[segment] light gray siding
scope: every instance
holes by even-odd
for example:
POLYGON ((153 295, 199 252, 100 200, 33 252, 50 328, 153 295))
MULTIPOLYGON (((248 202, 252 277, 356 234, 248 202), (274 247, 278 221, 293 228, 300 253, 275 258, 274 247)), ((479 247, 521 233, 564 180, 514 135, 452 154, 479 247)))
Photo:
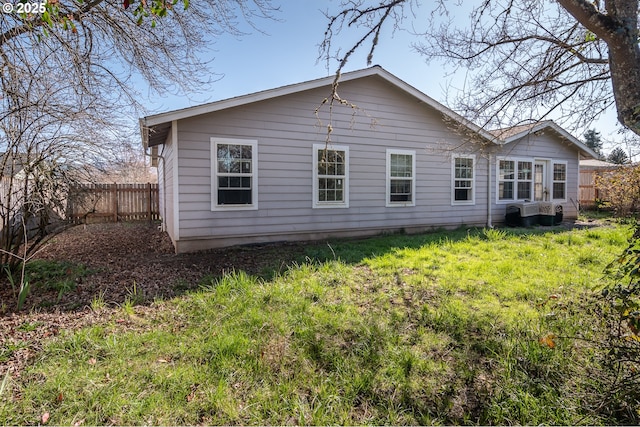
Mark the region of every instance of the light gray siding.
MULTIPOLYGON (((497 155, 516 158, 527 158, 554 161, 567 161, 566 201, 559 203, 563 206, 564 216, 567 219, 576 219, 578 215, 579 162, 578 149, 569 142, 562 139, 554 132, 550 130, 549 131, 530 134, 525 137, 501 147, 501 149, 496 151, 497 155)), ((508 202, 500 202, 496 204, 495 210, 499 215, 504 215, 508 202)), ((549 171, 549 180, 551 177, 552 171, 549 171)))
MULTIPOLYGON (((451 206, 451 148, 463 145, 459 137, 445 127, 439 112, 418 103, 416 99, 378 78, 371 77, 340 85, 340 95, 358 107, 354 108, 342 106, 334 108, 332 143, 350 146, 350 193, 349 208, 312 209, 312 145, 325 142, 328 118, 324 109, 321 124, 313 113, 328 92, 328 88, 309 91, 179 121, 178 129, 179 149, 180 239, 227 239, 217 244, 223 245, 236 239, 255 240, 276 240, 334 233, 346 235, 385 229, 405 229, 438 226, 458 226, 464 224, 483 224, 486 220, 486 160, 478 158, 476 176, 476 204, 472 206, 451 206), (258 140, 259 162, 259 209, 254 211, 211 212, 211 164, 210 137, 258 140), (386 152, 387 148, 416 150, 416 205, 412 207, 385 207, 386 189, 386 152)), ((474 151, 474 146, 456 149, 457 154, 474 151)))
POLYGON ((431 228, 486 224, 490 204, 494 223, 503 222, 506 204, 496 200, 496 156, 523 156, 567 161, 569 181, 567 185, 568 198, 565 216, 576 215, 569 202, 577 199, 578 155, 576 149, 559 143, 556 135, 537 135, 491 149, 491 165, 488 154, 447 126, 440 112, 376 75, 341 83, 338 93, 352 105, 333 106, 331 143, 349 147, 349 208, 313 208, 313 183, 312 146, 326 141, 329 118, 327 104, 321 109, 319 119, 314 112, 329 93, 329 87, 307 90, 179 120, 174 123, 174 142, 170 134, 164 149, 163 175, 166 207, 166 225, 178 252, 244 243, 374 234, 383 230, 422 230, 431 228), (257 141, 259 201, 257 210, 212 210, 211 159, 211 137, 257 141), (415 207, 386 207, 386 149, 415 150, 415 207), (475 155, 475 203, 471 205, 452 205, 452 155, 475 155), (493 182, 487 182, 490 168, 493 182))
POLYGON ((174 196, 175 188, 174 177, 176 170, 174 164, 176 160, 174 147, 175 145, 172 140, 173 133, 170 131, 165 142, 160 148, 159 151, 158 174, 159 188, 160 213, 163 218, 163 226, 176 246, 177 231, 175 225, 175 200, 174 196))

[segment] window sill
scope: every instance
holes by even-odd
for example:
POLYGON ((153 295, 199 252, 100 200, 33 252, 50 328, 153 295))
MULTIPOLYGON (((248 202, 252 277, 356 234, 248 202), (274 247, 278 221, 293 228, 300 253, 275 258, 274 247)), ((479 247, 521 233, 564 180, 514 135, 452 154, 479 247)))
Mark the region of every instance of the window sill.
POLYGON ((349 205, 345 203, 337 203, 333 204, 329 203, 314 203, 312 207, 314 209, 325 209, 329 208, 329 209, 333 208, 338 209, 342 209, 349 208, 349 205))
POLYGON ((396 203, 387 203, 385 207, 390 208, 396 208, 411 207, 415 207, 415 203, 406 203, 398 202, 396 203))
POLYGON ((253 204, 251 205, 217 205, 212 207, 211 211, 235 211, 254 210, 258 210, 258 206, 253 204))

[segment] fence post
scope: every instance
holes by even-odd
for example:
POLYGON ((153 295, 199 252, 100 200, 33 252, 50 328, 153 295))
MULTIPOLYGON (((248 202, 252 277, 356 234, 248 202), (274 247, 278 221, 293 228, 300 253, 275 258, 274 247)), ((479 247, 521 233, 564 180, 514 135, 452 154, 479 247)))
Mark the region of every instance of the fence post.
POLYGON ((113 182, 113 193, 114 197, 113 200, 114 222, 118 223, 118 196, 119 198, 117 184, 113 182))
POLYGON ((149 182, 147 182, 147 193, 149 197, 147 199, 148 204, 147 207, 147 214, 149 217, 149 224, 151 224, 153 222, 151 216, 151 210, 152 212, 151 205, 151 183, 149 182))
POLYGON ((75 222, 87 219, 89 214, 103 220, 117 222, 121 219, 126 220, 145 220, 144 215, 151 222, 159 218, 159 200, 157 184, 149 183, 126 184, 108 183, 100 184, 85 184, 77 185, 69 190, 68 211, 69 220, 75 222), (91 206, 77 202, 78 193, 84 194, 87 200, 92 202, 91 206))

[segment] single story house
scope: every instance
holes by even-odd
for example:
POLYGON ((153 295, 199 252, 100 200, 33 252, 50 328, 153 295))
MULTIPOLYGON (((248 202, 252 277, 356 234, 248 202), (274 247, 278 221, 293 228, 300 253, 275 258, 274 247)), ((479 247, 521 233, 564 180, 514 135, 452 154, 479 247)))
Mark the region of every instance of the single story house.
POLYGON ((550 120, 497 132, 486 132, 379 66, 342 74, 338 88, 340 98, 330 106, 333 76, 151 116, 140 119, 143 145, 158 168, 162 222, 178 253, 242 244, 371 235, 387 231, 415 232, 440 227, 457 227, 463 225, 489 225, 504 222, 507 205, 520 201, 549 201, 563 206, 565 219, 577 218, 579 160, 597 157, 593 151, 550 120))

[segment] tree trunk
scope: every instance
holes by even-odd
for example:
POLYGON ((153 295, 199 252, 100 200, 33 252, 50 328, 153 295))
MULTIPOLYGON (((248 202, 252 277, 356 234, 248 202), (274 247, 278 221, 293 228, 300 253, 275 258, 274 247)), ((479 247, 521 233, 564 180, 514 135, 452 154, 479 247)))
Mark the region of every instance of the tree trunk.
POLYGON ((638 45, 636 36, 635 43, 630 42, 628 37, 619 37, 620 43, 608 43, 609 47, 609 58, 611 78, 618 116, 618 120, 625 126, 640 136, 640 49, 638 45))
POLYGON ((585 27, 607 43, 609 50, 609 61, 611 78, 619 123, 640 136, 640 55, 638 21, 638 0, 605 0, 606 14, 599 11, 594 4, 585 0, 558 0, 559 4, 579 22, 585 27))

